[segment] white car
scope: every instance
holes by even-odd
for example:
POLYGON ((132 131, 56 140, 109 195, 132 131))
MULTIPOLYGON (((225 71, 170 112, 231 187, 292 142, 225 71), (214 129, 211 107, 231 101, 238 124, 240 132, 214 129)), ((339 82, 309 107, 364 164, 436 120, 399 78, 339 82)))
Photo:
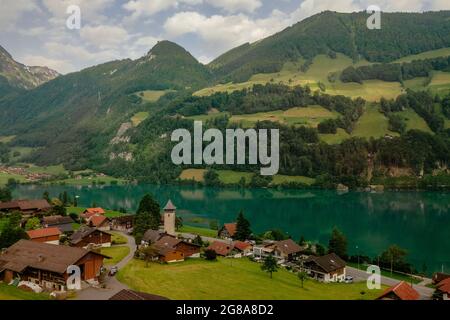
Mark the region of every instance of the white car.
POLYGON ((345 283, 350 284, 354 282, 354 280, 352 276, 346 276, 344 280, 345 283))

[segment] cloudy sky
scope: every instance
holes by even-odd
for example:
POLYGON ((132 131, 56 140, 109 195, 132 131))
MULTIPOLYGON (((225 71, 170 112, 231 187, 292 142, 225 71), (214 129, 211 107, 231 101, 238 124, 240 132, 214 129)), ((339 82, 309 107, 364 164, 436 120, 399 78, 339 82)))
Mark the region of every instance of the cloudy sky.
POLYGON ((203 63, 207 63, 225 51, 246 42, 253 42, 272 34, 309 16, 325 10, 348 12, 365 10, 369 5, 377 5, 384 11, 421 11, 450 9, 450 0, 258 0, 0 0, 0 44, 13 55, 15 59, 28 65, 46 65, 62 73, 67 73, 110 60, 126 58, 137 58, 147 53, 158 40, 165 39, 177 42, 189 51, 203 63), (66 9, 72 5, 78 5, 81 10, 81 30, 71 30, 66 27, 66 22, 69 16, 66 9))

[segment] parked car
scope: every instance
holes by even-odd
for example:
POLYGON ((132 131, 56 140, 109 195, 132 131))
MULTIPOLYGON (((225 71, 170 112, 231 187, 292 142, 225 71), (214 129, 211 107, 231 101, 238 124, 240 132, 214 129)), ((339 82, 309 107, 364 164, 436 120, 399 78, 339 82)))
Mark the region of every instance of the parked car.
POLYGON ((350 284, 354 282, 354 280, 352 276, 346 276, 344 280, 345 283, 350 284))
POLYGON ((118 272, 118 268, 115 266, 113 267, 112 267, 109 273, 110 276, 115 276, 117 273, 118 272))

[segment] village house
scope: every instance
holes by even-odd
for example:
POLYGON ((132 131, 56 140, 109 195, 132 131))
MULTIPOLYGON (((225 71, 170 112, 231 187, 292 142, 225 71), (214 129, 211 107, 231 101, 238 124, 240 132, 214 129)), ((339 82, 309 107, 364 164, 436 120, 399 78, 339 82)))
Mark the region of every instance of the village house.
POLYGON ((169 235, 163 236, 163 237, 154 243, 155 247, 160 248, 169 248, 177 250, 183 253, 184 257, 188 258, 189 257, 196 258, 200 258, 200 246, 175 238, 169 235))
POLYGON ((303 268, 308 274, 312 278, 319 281, 327 283, 330 282, 341 282, 345 280, 346 274, 346 265, 345 261, 335 254, 331 253, 320 257, 312 256, 307 259, 303 262, 303 268))
POLYGON ((94 215, 89 218, 88 218, 86 223, 89 227, 96 228, 102 231, 109 231, 111 230, 110 219, 103 215, 94 215))
POLYGON ((218 241, 213 241, 215 242, 211 243, 207 249, 208 250, 210 250, 215 251, 218 256, 226 257, 231 255, 235 252, 234 249, 234 245, 232 244, 228 244, 224 242, 218 241))
POLYGON ((133 229, 134 217, 133 215, 127 215, 125 216, 121 216, 112 218, 111 221, 111 229, 114 230, 126 232, 132 232, 133 229))
POLYGON ((237 223, 227 223, 229 224, 224 224, 224 225, 218 232, 218 237, 222 239, 232 239, 234 236, 236 232, 237 228, 237 223))
POLYGON ((46 200, 42 199, 36 200, 16 200, 8 202, 0 202, 0 212, 5 212, 9 213, 14 212, 21 212, 25 216, 32 216, 46 213, 52 210, 52 206, 46 200))
POLYGON ((80 215, 80 217, 86 220, 95 215, 105 215, 106 212, 105 211, 103 208, 86 208, 80 215))
POLYGON ((450 274, 442 273, 440 272, 436 272, 438 273, 433 274, 432 280, 433 284, 437 285, 439 283, 446 279, 448 279, 450 278, 450 274))
POLYGON ((73 220, 70 216, 65 216, 58 215, 54 216, 47 216, 43 217, 42 222, 42 226, 45 228, 55 227, 59 229, 62 233, 72 233, 73 231, 73 225, 74 221, 73 220))
POLYGON ((163 237, 166 236, 168 236, 169 235, 165 233, 157 230, 153 230, 149 229, 144 234, 141 241, 141 246, 148 246, 154 244, 163 237))
POLYGON ((235 250, 236 250, 240 253, 245 256, 247 256, 251 254, 253 249, 253 245, 251 243, 239 241, 234 241, 233 245, 235 250))
POLYGON ((279 241, 274 243, 274 247, 273 254, 277 259, 280 259, 286 261, 292 261, 296 259, 301 253, 303 249, 296 243, 291 239, 286 239, 288 240, 279 241))
POLYGON ((261 245, 253 246, 253 257, 261 259, 269 255, 273 255, 276 259, 286 261, 292 261, 297 259, 301 254, 303 248, 301 247, 291 239, 279 241, 267 241, 261 245))
POLYGON ((62 233, 58 228, 54 227, 49 227, 51 228, 46 228, 34 230, 27 231, 28 239, 34 242, 46 243, 50 244, 59 245, 59 243, 60 237, 62 233))
POLYGON ((436 299, 443 300, 450 300, 450 278, 447 278, 443 280, 436 285, 436 291, 434 295, 435 300, 436 299))
POLYGON ((22 281, 28 281, 38 285, 47 290, 55 291, 62 291, 66 290, 66 282, 68 277, 67 270, 69 266, 75 265, 79 267, 81 271, 81 277, 83 281, 92 282, 97 281, 100 274, 105 256, 98 253, 92 252, 84 249, 65 246, 58 246, 25 240, 21 240, 2 252, 0 256, 0 279, 6 283, 10 283, 14 279, 18 278, 22 281))
POLYGON ((84 248, 93 247, 111 247, 112 238, 111 234, 98 229, 86 226, 82 226, 79 230, 74 233, 70 238, 70 242, 71 246, 84 248))
POLYGON ((376 300, 419 300, 420 296, 418 292, 408 284, 406 282, 402 281, 396 285, 385 290, 376 300))

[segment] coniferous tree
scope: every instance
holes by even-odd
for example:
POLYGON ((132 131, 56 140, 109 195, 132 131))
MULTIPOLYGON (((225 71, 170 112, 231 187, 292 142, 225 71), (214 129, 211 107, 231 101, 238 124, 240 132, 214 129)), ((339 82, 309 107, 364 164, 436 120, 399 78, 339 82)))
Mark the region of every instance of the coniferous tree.
POLYGON ((331 239, 330 237, 329 244, 329 248, 328 252, 330 253, 334 253, 336 254, 344 260, 348 258, 347 251, 347 239, 343 233, 338 229, 335 227, 332 232, 331 239))
POLYGON ((233 238, 237 240, 244 241, 249 239, 252 233, 251 229, 250 228, 250 223, 244 216, 243 211, 241 211, 237 217, 237 221, 236 232, 233 238))

